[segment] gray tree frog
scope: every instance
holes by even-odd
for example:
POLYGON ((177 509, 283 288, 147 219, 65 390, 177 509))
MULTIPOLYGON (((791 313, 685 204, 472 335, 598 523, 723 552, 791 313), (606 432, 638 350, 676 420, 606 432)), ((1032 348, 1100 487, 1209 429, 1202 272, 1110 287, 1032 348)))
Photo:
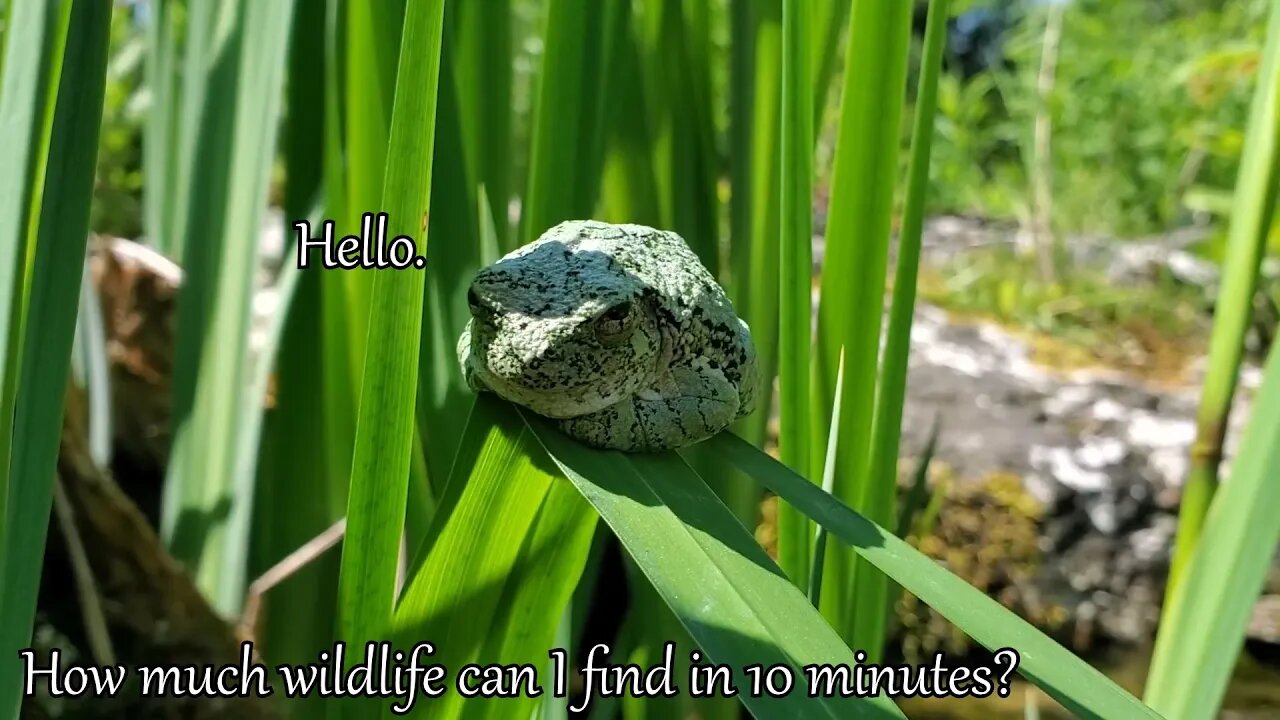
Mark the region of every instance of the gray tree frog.
POLYGON ((458 342, 458 356, 468 383, 474 390, 489 391, 556 421, 563 432, 592 446, 644 453, 686 446, 712 436, 754 410, 758 381, 756 353, 747 323, 738 318, 726 294, 678 234, 634 224, 617 225, 594 221, 568 221, 553 227, 536 240, 478 271, 467 291, 471 317, 458 342))

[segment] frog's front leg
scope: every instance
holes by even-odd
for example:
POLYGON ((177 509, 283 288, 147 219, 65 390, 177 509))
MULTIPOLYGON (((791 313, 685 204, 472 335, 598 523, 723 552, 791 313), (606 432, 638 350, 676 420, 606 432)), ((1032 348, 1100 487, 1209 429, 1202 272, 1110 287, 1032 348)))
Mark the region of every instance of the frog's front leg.
POLYGON ((736 419, 739 408, 739 395, 736 387, 726 377, 721 369, 701 356, 691 362, 675 366, 650 387, 638 391, 635 395, 596 412, 560 421, 560 427, 568 434, 591 445, 624 451, 649 452, 686 446, 705 439, 724 429, 736 419))
POLYGON ((467 386, 474 391, 479 392, 489 390, 477 375, 474 368, 472 354, 471 321, 468 321, 461 334, 456 349, 459 362, 467 386))

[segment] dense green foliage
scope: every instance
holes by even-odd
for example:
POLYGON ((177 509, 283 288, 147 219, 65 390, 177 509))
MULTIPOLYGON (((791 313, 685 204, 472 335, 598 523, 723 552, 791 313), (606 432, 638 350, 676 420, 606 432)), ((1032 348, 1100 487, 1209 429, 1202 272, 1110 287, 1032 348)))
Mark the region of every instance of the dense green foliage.
MULTIPOLYGON (((1164 231, 1200 216, 1219 217, 1226 213, 1222 199, 1232 188, 1243 142, 1243 127, 1260 53, 1266 6, 1265 1, 1156 3, 1080 0, 1066 13, 1056 80, 1049 101, 1053 132, 1052 157, 1056 228, 1064 233, 1084 232, 1124 237, 1164 231), (1142 42, 1133 42, 1135 28, 1141 28, 1142 42)), ((1036 82, 1044 29, 1044 10, 1005 2, 968 2, 960 10, 1007 8, 1010 26, 988 51, 1005 56, 1006 64, 985 68, 967 78, 953 55, 939 80, 937 135, 928 196, 931 210, 1025 219, 1030 211, 1028 164, 1031 160, 1032 118, 1039 104, 1036 82)), ((143 42, 122 12, 113 19, 116 47, 109 71, 95 218, 97 229, 133 237, 141 226, 141 120, 153 94, 142 83, 143 42)), ((526 141, 533 64, 539 51, 536 43, 515 44, 512 140, 519 146, 526 141)), ((729 39, 722 29, 713 28, 707 49, 715 55, 710 74, 713 119, 719 128, 728 127, 727 66, 729 39)), ((515 2, 513 34, 524 35, 539 22, 543 9, 538 2, 515 2)), ((504 179, 523 177, 523 156, 515 155, 504 179)), ((820 113, 820 128, 832 129, 833 113, 820 113)), ((819 172, 828 174, 827 152, 818 153, 819 172)), ((910 124, 903 123, 904 144, 910 124)))
MULTIPOLYGON (((1052 158, 1055 223, 1058 230, 1132 236, 1168 230, 1189 220, 1188 192, 1202 188, 1230 190, 1241 151, 1244 123, 1259 59, 1267 1, 1162 3, 1079 0, 1065 12, 1055 81, 1046 101, 1052 124, 1052 158)), ((1032 160, 1032 120, 1041 102, 1037 84, 1046 10, 1041 6, 1013 15, 1014 24, 1004 38, 1008 65, 987 69, 965 80, 952 71, 940 81, 938 131, 931 197, 936 208, 1024 219, 1030 211, 1028 169, 1032 160)))
MULTIPOLYGON (((88 229, 138 238, 183 266, 174 321, 171 436, 157 526, 165 550, 191 573, 194 602, 234 619, 254 578, 345 517, 341 552, 310 560, 272 589, 257 649, 280 662, 307 662, 336 639, 436 643, 441 663, 546 663, 548 647, 576 648, 603 633, 619 659, 653 663, 672 640, 737 669, 756 663, 846 663, 882 659, 897 587, 920 599, 990 651, 1017 648, 1022 676, 1082 718, 1207 717, 1219 707, 1246 617, 1276 543, 1275 437, 1280 424, 1280 349, 1274 355, 1228 489, 1215 495, 1218 455, 1212 447, 1184 542, 1185 565, 1163 627, 1146 704, 901 538, 914 508, 897 508, 897 465, 924 220, 929 212, 973 212, 1051 231, 1124 237, 1173 229, 1207 210, 1228 235, 1202 424, 1221 441, 1280 180, 1280 9, 1264 0, 1046 3, 848 0, 168 0, 133 5, 90 0, 63 5, 1 0, 0 127, 19 139, 0 146, 0 316, 0 718, 10 720, 21 702, 12 660, 33 627, 62 414, 88 229), (752 325, 766 385, 761 409, 732 432, 678 452, 635 456, 584 448, 527 411, 465 387, 454 356, 474 270, 560 221, 584 216, 678 230, 752 325), (291 269, 288 231, 269 323, 255 319, 265 271, 261 235, 269 207, 355 233, 363 212, 390 212, 390 233, 414 238, 428 270, 338 272, 291 269), (943 50, 948 16, 987 9, 1011 21, 981 67, 943 50), (752 538, 767 492, 781 503, 777 560, 752 538)), ((1012 248, 972 256, 971 273, 919 282, 921 296, 1101 347, 1110 328, 1146 322, 1176 336, 1195 322, 1185 290, 1114 290, 1094 276, 1055 278, 1012 248)), ((893 697, 807 697, 800 691, 778 698, 627 698, 622 717, 737 718, 744 706, 759 718, 903 716, 893 697)), ((566 697, 466 703, 453 693, 419 714, 443 718, 566 717, 566 697)), ((377 701, 288 705, 290 717, 369 717, 377 701)))

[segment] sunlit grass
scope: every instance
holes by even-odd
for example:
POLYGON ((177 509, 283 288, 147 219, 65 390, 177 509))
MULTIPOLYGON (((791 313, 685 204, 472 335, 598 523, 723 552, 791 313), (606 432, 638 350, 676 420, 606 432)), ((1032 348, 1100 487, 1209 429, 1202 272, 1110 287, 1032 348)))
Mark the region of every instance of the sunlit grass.
MULTIPOLYGON (((620 655, 651 660, 664 641, 695 642, 708 660, 735 665, 853 661, 857 649, 878 660, 888 631, 891 579, 990 649, 1017 648, 1023 675, 1082 718, 1158 717, 1105 676, 900 539, 911 513, 895 508, 899 442, 948 0, 932 0, 921 53, 912 53, 911 4, 870 0, 569 0, 167 1, 151 15, 143 169, 146 236, 185 267, 174 360, 174 446, 167 470, 162 531, 215 609, 235 616, 250 574, 270 566, 345 515, 347 534, 340 553, 317 560, 272 592, 261 640, 269 657, 305 661, 334 639, 434 642, 444 663, 545 663, 547 648, 579 640, 599 607, 592 592, 612 541, 627 550, 631 601, 615 643, 620 655), (567 218, 649 223, 682 233, 752 327, 763 370, 762 408, 729 433, 678 453, 627 455, 585 449, 527 411, 465 389, 454 355, 469 280, 477 267, 567 218), (273 317, 261 358, 250 355, 250 310, 258 279, 261 224, 269 199, 281 199, 288 219, 327 216, 352 233, 362 212, 387 211, 391 234, 411 235, 428 259, 427 271, 285 271, 275 281, 285 314, 273 317), (816 332, 812 321, 815 179, 831 176, 816 332), (765 489, 780 497, 778 564, 750 536, 765 489), (826 168, 814 151, 827 107, 836 108, 834 159, 826 168), (780 462, 762 452, 775 408, 780 462), (891 243, 898 242, 891 296, 886 297, 891 243), (282 193, 269 186, 275 160, 284 171, 282 193), (528 119, 514 106, 531 97, 528 119)), ((0 84, 0 129, 19 141, 0 144, 0 621, 3 652, 29 644, 84 251, 107 50, 107 0, 85 0, 43 13, 35 3, 9 3, 0 84)), ((1264 514, 1274 506, 1275 358, 1231 482, 1205 510, 1204 533, 1171 604, 1148 697, 1170 718, 1206 716, 1216 708, 1276 533, 1264 514), (1216 659, 1211 674, 1185 657, 1216 659)), ((1229 380, 1206 386, 1206 414, 1230 398, 1265 223, 1274 210, 1276 36, 1273 27, 1240 185, 1215 355, 1229 380)), ((892 698, 808 698, 796 692, 783 698, 622 702, 622 717, 737 717, 741 702, 755 717, 902 717, 892 698)), ((563 717, 563 698, 469 703, 452 694, 432 705, 432 717, 563 717)), ((0 677, 0 718, 17 717, 19 672, 0 677)), ((284 706, 292 717, 320 717, 327 708, 305 703, 284 706)), ((374 701, 334 706, 350 718, 370 715, 374 701)))
MULTIPOLYGON (((893 514, 892 480, 871 476, 872 439, 885 282, 900 148, 900 121, 904 104, 911 9, 909 4, 855 1, 850 14, 849 54, 846 59, 832 177, 818 323, 816 362, 812 400, 811 467, 823 456, 839 358, 844 355, 844 372, 839 437, 836 450, 833 494, 875 521, 889 524, 893 514)), ((884 577, 865 568, 846 548, 828 546, 821 610, 851 644, 866 649, 870 658, 880 658, 886 616, 884 577)))
POLYGON ((0 587, 0 645, 7 652, 0 674, 0 716, 17 717, 22 698, 22 675, 15 649, 28 646, 35 615, 52 495, 88 231, 95 162, 104 95, 111 7, 109 0, 89 0, 38 17, 46 9, 32 4, 10 16, 0 95, 0 125, 19 131, 18 143, 33 141, 27 151, 5 149, 16 156, 14 165, 0 166, 6 205, 12 212, 0 226, 0 274, 0 314, 8 315, 1 326, 0 410, 4 413, 0 484, 0 587), (31 76, 29 62, 46 68, 43 77, 31 76))
MULTIPOLYGON (((347 512, 347 532, 343 548, 339 592, 340 637, 356 645, 385 638, 394 608, 416 422, 415 406, 425 274, 419 271, 379 272, 374 276, 370 308, 368 346, 373 351, 365 358, 347 512)), ((426 251, 432 163, 445 0, 424 0, 410 4, 406 10, 399 62, 400 77, 415 76, 415 82, 397 82, 390 129, 380 207, 387 212, 389 234, 417 238, 419 253, 426 251)))
POLYGON ((1280 541, 1280 524, 1274 521, 1274 509, 1280 505, 1280 485, 1275 480, 1277 439, 1280 435, 1280 351, 1273 345, 1265 372, 1265 380, 1254 401, 1251 418, 1224 489, 1217 488, 1229 412, 1237 385, 1259 268, 1271 226, 1280 178, 1280 7, 1273 5, 1230 221, 1229 241, 1209 349, 1209 356, 1182 504, 1165 605, 1145 697, 1150 704, 1172 719, 1207 717, 1220 708, 1253 606, 1264 585, 1267 569, 1280 541))

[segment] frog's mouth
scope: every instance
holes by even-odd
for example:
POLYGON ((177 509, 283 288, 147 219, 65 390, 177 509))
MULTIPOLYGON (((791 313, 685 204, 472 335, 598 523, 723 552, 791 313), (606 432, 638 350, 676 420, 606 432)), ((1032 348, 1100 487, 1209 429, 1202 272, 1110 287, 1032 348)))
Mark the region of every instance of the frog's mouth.
POLYGON ((589 378, 580 382, 559 387, 554 390, 537 390, 518 382, 501 377, 480 366, 475 366, 474 371, 479 381, 492 392, 510 401, 526 407, 541 415, 554 419, 564 419, 582 416, 605 409, 628 397, 631 393, 622 388, 615 392, 604 395, 594 391, 599 382, 599 378, 589 378))

